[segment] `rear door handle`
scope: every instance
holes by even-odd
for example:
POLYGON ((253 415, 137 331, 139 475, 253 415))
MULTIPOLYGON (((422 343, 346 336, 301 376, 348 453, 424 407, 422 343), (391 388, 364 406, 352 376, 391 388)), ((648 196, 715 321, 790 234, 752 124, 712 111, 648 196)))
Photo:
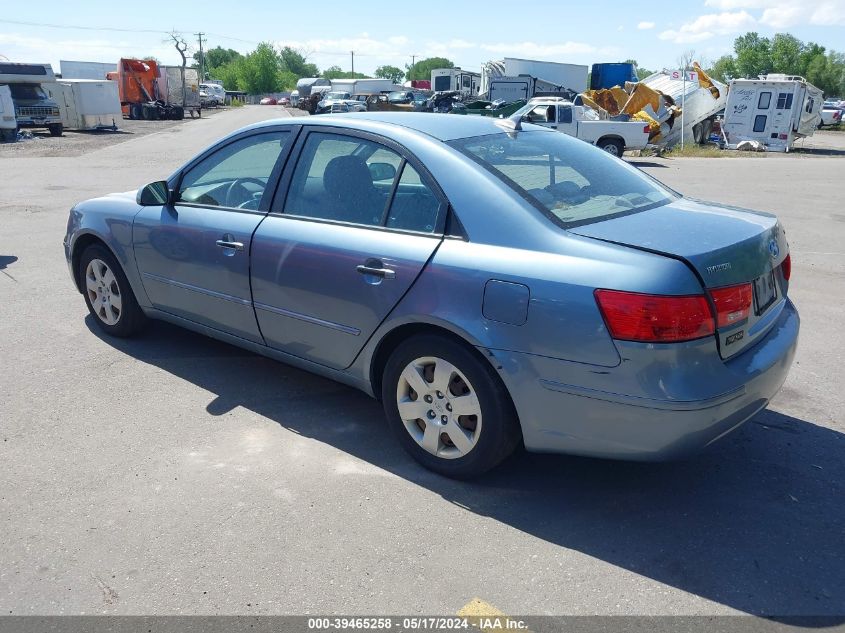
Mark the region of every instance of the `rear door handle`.
POLYGON ((386 279, 395 279, 395 271, 387 268, 380 268, 363 265, 358 265, 356 268, 357 272, 364 275, 370 275, 386 279))

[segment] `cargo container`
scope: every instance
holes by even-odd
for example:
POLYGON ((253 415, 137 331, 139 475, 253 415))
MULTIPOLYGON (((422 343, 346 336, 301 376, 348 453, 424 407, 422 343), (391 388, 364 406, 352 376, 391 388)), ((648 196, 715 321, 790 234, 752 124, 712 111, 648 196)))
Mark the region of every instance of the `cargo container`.
POLYGON ((73 79, 106 80, 108 72, 115 72, 117 69, 117 63, 106 63, 82 61, 60 60, 61 79, 73 79))
POLYGON ((85 130, 112 129, 117 131, 117 122, 123 120, 116 82, 107 80, 63 80, 46 85, 48 94, 58 103, 61 114, 62 123, 65 128, 85 130))
POLYGON ((626 82, 635 82, 639 81, 634 64, 627 62, 620 63, 597 63, 592 65, 590 76, 590 89, 595 90, 612 88, 616 86, 624 87, 626 82))

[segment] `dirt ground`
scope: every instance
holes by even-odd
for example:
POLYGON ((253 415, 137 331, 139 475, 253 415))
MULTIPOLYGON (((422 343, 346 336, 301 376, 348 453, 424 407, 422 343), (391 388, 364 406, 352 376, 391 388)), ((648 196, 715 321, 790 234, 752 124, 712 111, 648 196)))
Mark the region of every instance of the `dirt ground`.
MULTIPOLYGON (((187 114, 185 119, 180 121, 152 121, 123 119, 117 122, 118 131, 107 130, 99 131, 65 130, 61 137, 52 137, 46 129, 38 129, 26 130, 32 134, 33 138, 11 143, 0 143, 0 156, 7 157, 16 155, 30 157, 68 157, 81 156, 96 150, 161 131, 183 126, 189 126, 201 119, 191 119, 187 114)), ((210 118, 226 110, 224 108, 202 110, 202 118, 210 118)))

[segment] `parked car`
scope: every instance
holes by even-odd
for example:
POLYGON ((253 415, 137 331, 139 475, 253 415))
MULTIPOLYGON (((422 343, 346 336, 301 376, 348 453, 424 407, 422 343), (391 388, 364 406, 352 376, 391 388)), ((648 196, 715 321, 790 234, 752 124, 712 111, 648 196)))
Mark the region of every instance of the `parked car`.
MULTIPOLYGON (((629 165, 588 144, 542 127, 480 117, 435 116, 421 113, 370 113, 270 121, 236 131, 189 161, 165 181, 150 183, 135 193, 115 194, 79 203, 71 209, 64 244, 70 275, 98 326, 106 335, 131 336, 150 318, 165 320, 345 383, 382 400, 388 422, 402 446, 423 465, 450 477, 470 477, 497 465, 522 443, 527 450, 646 460, 674 457, 714 443, 765 407, 784 382, 796 349, 800 318, 788 297, 791 263, 785 232, 774 215, 685 199, 629 165)), ((375 421, 366 434, 381 442, 375 421)))
POLYGON ((284 106, 282 107, 287 107, 291 105, 291 99, 287 97, 283 97, 277 100, 277 105, 284 106))
POLYGON ((265 97, 260 100, 259 104, 262 105, 277 105, 277 101, 275 98, 269 97, 265 97))

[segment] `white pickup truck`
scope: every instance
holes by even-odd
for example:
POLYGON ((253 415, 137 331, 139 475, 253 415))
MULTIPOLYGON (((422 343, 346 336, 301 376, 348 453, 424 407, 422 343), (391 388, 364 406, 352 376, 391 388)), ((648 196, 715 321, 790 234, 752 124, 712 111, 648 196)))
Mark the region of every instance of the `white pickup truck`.
POLYGON ((645 148, 649 139, 649 125, 638 121, 621 121, 601 120, 595 110, 587 106, 575 105, 571 102, 560 98, 547 98, 540 97, 529 100, 528 104, 515 113, 512 118, 520 116, 522 121, 551 128, 593 144, 613 155, 621 157, 624 150, 637 150, 645 148))

